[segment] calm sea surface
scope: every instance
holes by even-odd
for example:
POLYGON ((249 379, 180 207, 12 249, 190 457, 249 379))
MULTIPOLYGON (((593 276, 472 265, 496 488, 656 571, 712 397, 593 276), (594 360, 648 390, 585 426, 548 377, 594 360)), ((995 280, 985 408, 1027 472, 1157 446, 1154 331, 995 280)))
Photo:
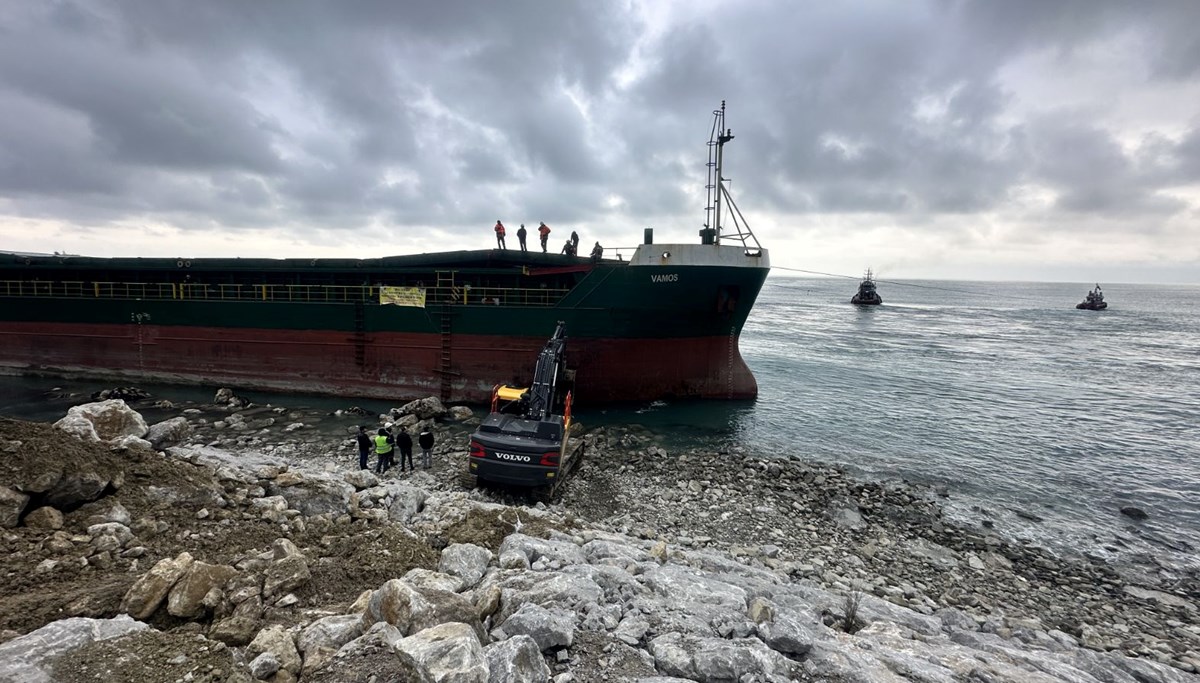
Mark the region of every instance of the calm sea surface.
MULTIPOLYGON (((948 492, 947 509, 952 516, 973 525, 990 518, 1000 531, 1065 551, 1142 561, 1152 557, 1171 565, 1200 565, 1200 286, 1106 285, 1109 310, 1094 313, 1073 308, 1094 283, 1065 284, 926 281, 880 282, 884 306, 859 308, 848 303, 858 282, 841 279, 807 279, 772 276, 764 288, 744 332, 740 346, 759 383, 760 397, 754 402, 662 402, 580 414, 585 425, 640 423, 657 432, 666 447, 743 445, 751 450, 844 465, 865 476, 943 485, 948 492), (1150 519, 1138 523, 1118 512, 1129 504, 1145 510, 1150 519)), ((41 392, 64 381, 39 378, 0 378, 0 414, 36 419, 58 419, 66 405, 45 399, 41 392)), ((286 405, 337 408, 356 404, 384 411, 386 403, 314 397, 247 395, 251 399, 286 405)), ((207 400, 212 389, 149 387, 160 398, 207 400)), ((70 389, 86 391, 107 387, 72 381, 70 389)))
POLYGON ((883 307, 856 307, 848 303, 857 281, 771 277, 743 333, 741 351, 758 379, 760 398, 718 417, 704 407, 656 406, 651 410, 683 431, 692 412, 696 434, 707 428, 759 450, 842 464, 870 476, 946 485, 951 515, 977 524, 987 515, 1001 531, 1065 550, 1145 560, 1148 554, 1173 565, 1197 566, 1200 546, 1200 286, 1114 285, 1104 287, 1109 310, 1097 312, 1074 309, 1094 283, 1067 284, 922 281, 880 282, 883 307), (1145 510, 1150 518, 1138 524, 1118 511, 1129 504, 1145 510))

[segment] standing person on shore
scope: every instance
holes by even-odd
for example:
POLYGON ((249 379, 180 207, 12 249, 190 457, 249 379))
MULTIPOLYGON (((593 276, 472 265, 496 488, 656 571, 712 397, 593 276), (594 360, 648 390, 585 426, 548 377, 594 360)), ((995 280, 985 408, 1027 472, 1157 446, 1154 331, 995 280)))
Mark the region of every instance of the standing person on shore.
POLYGON ((387 428, 380 428, 375 438, 375 450, 377 454, 377 462, 375 472, 378 474, 384 474, 391 466, 391 459, 394 448, 394 441, 392 435, 388 432, 387 428))
POLYGON ((517 234, 519 240, 520 250, 523 252, 527 252, 527 247, 526 242, 527 232, 524 224, 521 224, 517 234))
POLYGON ((431 468, 432 461, 431 456, 431 450, 434 444, 434 437, 430 427, 424 427, 418 437, 418 443, 422 450, 422 456, 423 468, 427 469, 431 468))
POLYGON ((365 425, 359 425, 356 439, 359 455, 359 469, 362 470, 368 469, 368 463, 369 455, 372 449, 371 437, 367 434, 365 425))
POLYGON ((498 219, 494 228, 496 234, 497 244, 499 249, 506 249, 505 240, 505 236, 506 232, 505 228, 499 219, 498 219))
POLYGON ((547 247, 548 237, 551 231, 551 229, 543 222, 541 222, 538 231, 539 232, 541 248, 543 253, 547 253, 547 247))
POLYGON ((399 466, 402 473, 405 471, 405 462, 407 458, 408 469, 415 472, 415 468, 413 464, 413 442, 411 437, 407 432, 405 426, 399 427, 399 433, 396 437, 397 444, 400 454, 399 466))

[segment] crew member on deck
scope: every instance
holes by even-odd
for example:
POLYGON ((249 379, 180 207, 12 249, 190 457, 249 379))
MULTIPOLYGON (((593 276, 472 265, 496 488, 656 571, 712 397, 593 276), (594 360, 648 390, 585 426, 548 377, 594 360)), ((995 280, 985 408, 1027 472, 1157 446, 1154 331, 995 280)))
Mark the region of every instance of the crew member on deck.
POLYGON ((505 235, 506 233, 505 228, 499 219, 498 219, 494 228, 496 234, 497 244, 499 249, 506 249, 505 240, 505 235))
POLYGON ((517 234, 519 240, 520 250, 523 252, 527 252, 527 247, 526 242, 527 232, 524 224, 521 224, 517 234))
POLYGON ((571 233, 571 237, 573 253, 577 254, 578 252, 579 237, 576 231, 573 230, 571 233))
POLYGON ((597 240, 591 252, 591 257, 593 262, 598 262, 603 255, 603 248, 597 240))
POLYGON ((567 239, 560 253, 570 256, 575 255, 573 242, 569 239, 567 239))
POLYGON ((538 230, 540 237, 541 246, 543 253, 547 252, 548 235, 550 234, 551 230, 544 222, 541 222, 538 230))

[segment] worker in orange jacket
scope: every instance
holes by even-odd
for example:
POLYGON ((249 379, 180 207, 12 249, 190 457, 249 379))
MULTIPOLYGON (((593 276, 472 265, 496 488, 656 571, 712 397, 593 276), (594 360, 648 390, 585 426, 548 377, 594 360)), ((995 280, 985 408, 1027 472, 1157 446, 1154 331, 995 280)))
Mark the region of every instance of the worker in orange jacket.
POLYGON ((551 231, 551 229, 543 222, 541 222, 538 230, 540 237, 540 242, 543 253, 547 252, 548 237, 551 231))
POLYGON ((505 240, 505 235, 506 233, 505 228, 499 219, 498 219, 494 228, 496 234, 497 244, 499 249, 506 249, 505 240))

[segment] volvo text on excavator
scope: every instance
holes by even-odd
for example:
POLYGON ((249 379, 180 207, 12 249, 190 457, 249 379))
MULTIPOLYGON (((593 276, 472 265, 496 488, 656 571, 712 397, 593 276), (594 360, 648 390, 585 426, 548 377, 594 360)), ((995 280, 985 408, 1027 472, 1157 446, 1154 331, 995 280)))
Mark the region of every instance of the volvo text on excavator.
POLYGON ((564 359, 566 340, 564 323, 559 321, 555 331, 539 354, 531 387, 498 385, 494 388, 490 413, 471 436, 466 483, 469 487, 479 482, 491 482, 532 488, 536 499, 549 500, 554 494, 558 485, 583 459, 584 443, 574 446, 570 443, 571 411, 574 372, 566 368, 564 359))

